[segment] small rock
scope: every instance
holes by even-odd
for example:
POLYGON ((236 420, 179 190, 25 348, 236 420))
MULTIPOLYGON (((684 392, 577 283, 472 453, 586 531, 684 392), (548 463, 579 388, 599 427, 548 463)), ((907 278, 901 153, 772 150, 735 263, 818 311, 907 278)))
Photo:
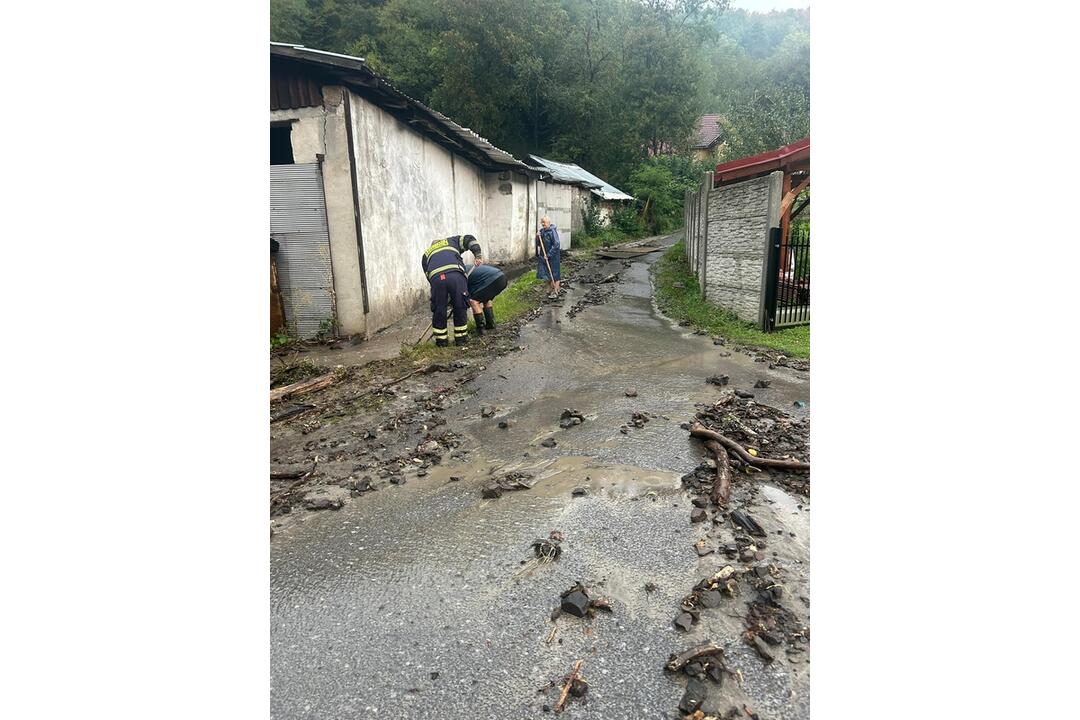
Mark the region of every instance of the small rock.
POLYGON ((430 673, 430 678, 433 680, 437 680, 439 677, 440 673, 438 671, 434 671, 430 673))
POLYGON ((708 678, 718 685, 722 683, 723 673, 723 668, 718 664, 712 661, 706 669, 706 674, 708 678))
POLYGON ((579 584, 563 595, 560 608, 567 613, 579 617, 585 617, 589 603, 589 598, 579 584))
POLYGON ((587 487, 583 486, 579 486, 574 488, 571 492, 571 496, 583 496, 587 495, 589 491, 587 487))
POLYGON ((551 621, 556 621, 563 613, 562 607, 557 607, 552 610, 550 617, 551 621))
POLYGON ((759 380, 755 382, 754 388, 764 389, 769 388, 770 384, 770 380, 759 380))
POLYGON ((766 630, 758 630, 757 635, 763 639, 768 644, 772 646, 776 646, 780 645, 782 641, 779 636, 766 630))
POLYGON ((723 338, 719 338, 719 337, 713 339, 713 344, 715 345, 722 346, 726 344, 726 342, 723 338))
POLYGON ((636 388, 629 388, 625 390, 625 397, 637 397, 638 394, 636 388))
POLYGON ((768 566, 762 565, 758 565, 753 568, 754 574, 759 578, 765 578, 769 574, 769 570, 768 566))
POLYGON ((502 420, 498 422, 498 427, 501 429, 509 429, 512 425, 512 421, 508 420, 502 420))
POLYGON ((678 325, 682 327, 687 327, 691 324, 689 320, 681 320, 683 321, 679 321, 678 325))
POLYGON ((700 599, 701 605, 706 608, 715 608, 720 606, 723 602, 723 598, 720 592, 715 590, 710 590, 701 594, 700 599))
POLYGON ((572 682, 569 693, 575 697, 583 697, 587 692, 589 687, 587 683, 579 678, 575 678, 572 682))
POLYGON ((557 442, 552 438, 549 437, 540 443, 543 447, 553 448, 557 446, 557 442))
POLYGON ((620 427, 620 433, 624 434, 624 435, 628 434, 628 427, 624 425, 620 427))
POLYGON ((705 498, 699 497, 694 497, 691 501, 692 505, 698 508, 703 508, 707 507, 708 502, 705 498))
POLYGON ((483 406, 481 409, 481 416, 486 418, 487 417, 491 417, 495 414, 496 410, 493 406, 483 406))
POLYGON ((767 664, 772 662, 776 658, 767 644, 758 636, 754 635, 752 643, 755 649, 765 662, 767 664))
POLYGON ((463 479, 459 476, 450 476, 448 481, 454 482, 458 482, 462 480, 463 479))
POLYGON ((701 681, 691 678, 688 682, 686 690, 679 704, 679 709, 685 716, 694 713, 701 705, 705 701, 707 693, 707 688, 701 681))
POLYGON ((703 557, 714 552, 714 548, 705 544, 699 543, 694 545, 696 551, 699 557, 703 557))
POLYGON ((691 629, 693 622, 693 618, 689 613, 683 612, 674 618, 674 623, 677 628, 684 631, 688 631, 691 629))
POLYGON ((701 522, 707 519, 708 516, 706 511, 702 508, 696 507, 691 511, 690 518, 691 522, 694 523, 701 522))
POLYGON ((731 356, 731 352, 727 351, 723 351, 719 353, 720 358, 721 357, 729 357, 731 356))
POLYGON ((746 391, 735 389, 734 394, 738 397, 744 399, 750 399, 754 397, 754 394, 746 391))
POLYGON ((496 484, 489 485, 482 488, 482 498, 489 499, 502 497, 502 489, 496 484))
POLYGON ((655 583, 651 582, 647 582, 644 586, 644 590, 648 593, 654 592, 658 587, 655 583))
POLYGON ((715 375, 706 379, 706 382, 712 384, 719 386, 724 386, 728 384, 729 380, 729 375, 715 375))
POLYGON ((796 400, 793 404, 795 408, 800 409, 807 407, 805 402, 800 400, 796 400))

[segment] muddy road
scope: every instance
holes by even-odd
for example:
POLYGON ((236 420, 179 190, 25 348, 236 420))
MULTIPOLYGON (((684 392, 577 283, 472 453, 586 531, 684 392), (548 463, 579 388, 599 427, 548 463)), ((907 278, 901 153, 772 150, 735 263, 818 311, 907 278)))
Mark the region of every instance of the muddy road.
MULTIPOLYGON (((340 510, 297 515, 278 525, 271 540, 271 711, 274 718, 538 718, 552 715, 562 679, 578 659, 590 688, 584 698, 570 698, 561 715, 574 718, 677 718, 689 677, 663 671, 669 655, 710 640, 723 648, 726 671, 719 684, 706 680, 707 696, 700 709, 707 715, 773 718, 809 718, 809 642, 793 650, 784 641, 774 647, 769 664, 743 637, 753 581, 783 589, 779 604, 793 625, 809 628, 809 499, 757 475, 737 474, 730 507, 749 512, 766 531, 747 556, 741 531, 726 516, 691 524, 691 497, 680 478, 705 462, 707 453, 682 425, 734 388, 754 392, 756 402, 782 409, 796 419, 808 415, 809 373, 775 366, 693 334, 655 312, 648 268, 660 252, 631 261, 609 260, 586 268, 588 274, 620 273, 617 284, 574 283, 560 305, 550 305, 519 334, 521 350, 493 359, 444 401, 445 424, 464 449, 405 482, 349 499, 340 510), (740 593, 701 613, 688 632, 672 625, 682 600, 700 580, 729 565, 747 573, 740 593), (551 618, 562 592, 579 581, 610 601, 613 612, 551 618), (530 474, 536 485, 484 499, 484 485, 514 470, 530 474), (560 558, 539 564, 529 545, 554 530, 563 533, 560 558), (563 408, 580 410, 584 423, 560 429, 563 408), (730 377, 725 388, 704 382, 718 373, 730 377), (702 539, 717 550, 701 557, 694 544, 702 539), (737 556, 724 555, 723 548, 739 542, 737 556), (602 302, 579 304, 590 291, 602 302)), ((346 432, 346 424, 318 432, 346 432)))

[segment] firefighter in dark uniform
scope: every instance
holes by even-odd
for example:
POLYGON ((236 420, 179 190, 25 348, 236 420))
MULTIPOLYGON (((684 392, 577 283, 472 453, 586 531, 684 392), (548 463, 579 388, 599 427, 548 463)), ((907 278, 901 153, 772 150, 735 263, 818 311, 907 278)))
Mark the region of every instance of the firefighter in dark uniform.
POLYGON ((448 345, 449 332, 447 326, 447 300, 449 296, 453 309, 455 345, 463 345, 467 342, 468 316, 468 287, 464 263, 461 256, 466 250, 472 253, 475 265, 482 264, 481 247, 473 235, 456 236, 435 240, 425 252, 422 261, 422 266, 431 287, 432 328, 437 347, 444 347, 448 345))

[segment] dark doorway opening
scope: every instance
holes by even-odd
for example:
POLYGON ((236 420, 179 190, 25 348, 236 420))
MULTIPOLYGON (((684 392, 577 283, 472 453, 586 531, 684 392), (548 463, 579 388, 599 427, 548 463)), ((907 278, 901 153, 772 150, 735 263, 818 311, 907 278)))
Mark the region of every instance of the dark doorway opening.
POLYGON ((282 125, 271 125, 270 130, 270 165, 281 165, 294 164, 293 152, 291 141, 291 133, 292 125, 291 123, 282 125))

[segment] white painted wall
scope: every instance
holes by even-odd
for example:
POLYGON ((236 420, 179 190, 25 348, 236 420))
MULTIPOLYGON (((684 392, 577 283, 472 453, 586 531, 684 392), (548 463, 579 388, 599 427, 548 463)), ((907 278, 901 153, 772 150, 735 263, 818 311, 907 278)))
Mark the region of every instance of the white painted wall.
POLYGON ((538 193, 537 226, 541 225, 539 220, 546 214, 558 230, 560 238, 560 245, 562 249, 568 249, 572 247, 573 226, 572 216, 573 194, 574 186, 567 184, 543 181, 537 181, 538 193))
POLYGON ((370 313, 366 321, 369 336, 426 303, 430 289, 420 263, 423 252, 434 239, 457 234, 473 234, 478 238, 486 258, 501 263, 523 260, 530 250, 536 204, 534 181, 514 173, 488 173, 414 131, 377 106, 351 92, 361 223, 363 232, 370 313))

